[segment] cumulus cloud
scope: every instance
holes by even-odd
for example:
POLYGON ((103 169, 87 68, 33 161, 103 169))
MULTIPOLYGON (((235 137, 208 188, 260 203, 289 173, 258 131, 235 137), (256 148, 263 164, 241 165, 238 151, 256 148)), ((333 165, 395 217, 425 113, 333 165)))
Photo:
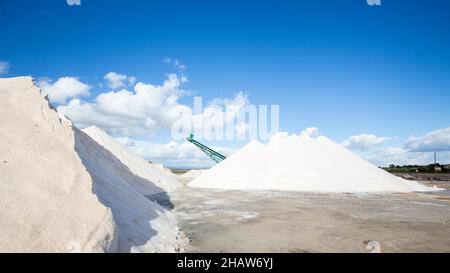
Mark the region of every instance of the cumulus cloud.
POLYGON ((72 77, 60 77, 57 81, 53 83, 49 79, 42 80, 38 83, 43 93, 47 95, 51 103, 65 104, 68 99, 84 96, 89 94, 90 86, 80 81, 76 78, 72 77))
POLYGON ((163 129, 169 129, 171 124, 183 114, 190 114, 191 110, 189 107, 178 104, 177 99, 181 91, 180 86, 183 80, 175 75, 170 75, 162 85, 157 86, 149 84, 140 83, 136 84, 133 91, 123 89, 99 94, 93 102, 86 102, 76 99, 71 100, 67 105, 58 107, 58 110, 67 116, 78 125, 83 128, 91 125, 95 125, 113 134, 128 136, 151 135, 163 129))
POLYGON ((422 136, 418 137, 411 137, 405 144, 405 149, 411 152, 425 152, 446 151, 450 151, 450 126, 449 128, 439 129, 428 133, 422 136))
MULTIPOLYGON (((196 113, 190 106, 180 103, 179 99, 188 93, 182 89, 182 84, 188 81, 186 77, 170 73, 162 85, 156 85, 139 82, 134 86, 133 90, 122 89, 99 94, 92 102, 86 102, 76 98, 70 100, 68 104, 59 106, 58 110, 69 118, 77 125, 82 128, 94 125, 104 129, 115 136, 140 137, 151 137, 161 133, 171 132, 174 124, 179 123, 188 129, 183 131, 180 137, 184 139, 191 129, 201 140, 201 136, 207 137, 210 127, 220 127, 227 120, 233 119, 249 103, 247 97, 243 92, 239 93, 232 99, 215 99, 196 113), (201 126, 193 126, 202 117, 203 131, 193 130, 201 126), (227 103, 233 104, 228 111, 224 114, 221 107, 227 103)), ((244 127, 245 121, 236 124, 235 129, 244 127)))
POLYGON ((306 135, 311 137, 314 138, 318 137, 320 135, 319 130, 317 127, 310 127, 305 129, 300 132, 301 135, 306 135))
POLYGON ((125 88, 125 87, 133 85, 136 81, 137 80, 135 77, 131 76, 132 77, 123 74, 119 74, 115 72, 110 72, 105 75, 104 79, 106 79, 108 87, 113 88, 111 89, 125 88))
POLYGON ((216 98, 209 102, 200 113, 194 113, 190 116, 184 116, 185 120, 181 119, 180 121, 186 125, 201 139, 212 140, 216 139, 219 140, 226 139, 228 133, 231 133, 231 138, 244 139, 248 135, 251 139, 249 123, 244 120, 238 120, 239 118, 243 118, 247 107, 250 103, 246 94, 241 91, 236 94, 233 98, 216 98))
POLYGON ((70 6, 75 6, 73 5, 80 6, 81 4, 81 0, 66 0, 67 4, 70 6))
POLYGON ((362 134, 358 135, 352 136, 342 142, 341 145, 351 150, 366 150, 373 147, 382 145, 389 140, 394 139, 391 137, 379 137, 375 135, 369 134, 362 134))
POLYGON ((10 69, 10 64, 8 62, 4 61, 0 61, 0 76, 4 74, 8 73, 9 67, 10 69))
POLYGON ((372 135, 363 135, 351 137, 342 143, 345 147, 350 147, 361 156, 367 160, 379 166, 387 166, 391 164, 400 165, 426 165, 434 162, 434 156, 432 152, 437 151, 438 152, 438 162, 445 164, 450 163, 450 128, 445 128, 430 132, 420 137, 412 137, 407 140, 402 147, 384 147, 381 145, 391 138, 381 137, 376 137, 372 135))
MULTIPOLYGON (((391 164, 398 165, 426 165, 434 163, 434 157, 433 153, 427 152, 411 152, 401 147, 381 147, 383 148, 376 149, 369 152, 359 154, 365 159, 378 166, 387 166, 391 164)), ((439 162, 445 164, 450 163, 450 152, 439 152, 437 158, 439 162)))

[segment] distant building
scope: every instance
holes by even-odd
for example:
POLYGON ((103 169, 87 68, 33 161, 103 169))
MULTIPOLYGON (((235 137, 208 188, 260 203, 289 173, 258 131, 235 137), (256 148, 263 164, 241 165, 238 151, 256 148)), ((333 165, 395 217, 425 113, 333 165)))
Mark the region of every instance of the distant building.
POLYGON ((441 172, 442 170, 443 169, 439 166, 435 166, 434 169, 435 172, 441 172))

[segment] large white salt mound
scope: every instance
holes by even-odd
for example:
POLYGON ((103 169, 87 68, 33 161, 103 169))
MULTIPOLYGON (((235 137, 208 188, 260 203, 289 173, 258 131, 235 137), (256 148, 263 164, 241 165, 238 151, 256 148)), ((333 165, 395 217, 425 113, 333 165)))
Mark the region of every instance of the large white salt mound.
POLYGON ((60 119, 56 111, 51 108, 47 100, 42 96, 30 77, 20 77, 0 80, 0 252, 58 252, 81 251, 92 252, 117 251, 116 225, 110 210, 100 202, 92 191, 93 181, 74 149, 75 143, 74 131, 71 124, 60 119))
POLYGON ((311 137, 307 134, 291 135, 280 133, 273 137, 267 145, 254 140, 229 157, 192 181, 188 185, 194 187, 245 190, 277 190, 315 192, 406 192, 438 190, 435 188, 427 187, 416 182, 409 181, 396 177, 364 160, 344 147, 323 136, 311 137))
MULTIPOLYGON (((184 243, 175 218, 166 208, 160 206, 146 198, 143 192, 150 193, 160 192, 164 190, 155 185, 141 174, 156 173, 151 164, 140 165, 140 161, 132 159, 121 147, 113 145, 106 145, 114 148, 115 153, 126 159, 127 165, 110 151, 95 141, 88 134, 76 129, 76 142, 75 147, 78 152, 83 163, 93 178, 94 184, 94 191, 105 205, 111 208, 115 221, 118 225, 118 252, 176 252, 180 251, 184 243)), ((102 139, 107 143, 111 143, 112 138, 101 131, 102 139)))
POLYGON ((138 177, 142 178, 144 179, 134 179, 127 181, 140 192, 145 195, 149 195, 158 193, 169 192, 180 188, 181 185, 173 176, 168 173, 164 173, 162 167, 154 165, 131 152, 101 129, 94 126, 82 130, 93 139, 116 157, 138 177))

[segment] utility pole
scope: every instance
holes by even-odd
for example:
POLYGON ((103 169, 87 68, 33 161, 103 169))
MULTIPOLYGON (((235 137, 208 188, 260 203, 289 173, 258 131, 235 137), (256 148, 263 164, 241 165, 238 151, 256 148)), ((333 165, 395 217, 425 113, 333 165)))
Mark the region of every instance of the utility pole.
POLYGON ((436 173, 437 162, 436 155, 436 150, 434 153, 434 172, 436 173))

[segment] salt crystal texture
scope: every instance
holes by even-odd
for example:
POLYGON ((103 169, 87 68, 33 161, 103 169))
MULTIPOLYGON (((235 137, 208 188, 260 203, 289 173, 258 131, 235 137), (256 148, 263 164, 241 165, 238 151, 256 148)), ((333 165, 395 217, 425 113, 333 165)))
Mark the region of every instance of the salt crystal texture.
POLYGON ((192 181, 188 185, 194 187, 243 190, 275 190, 313 192, 349 192, 353 193, 376 192, 400 192, 433 191, 440 189, 427 187, 416 182, 404 180, 389 173, 375 166, 338 144, 324 136, 311 137, 310 134, 302 133, 298 135, 289 135, 285 133, 280 133, 272 137, 268 144, 252 141, 241 149, 192 181))
MULTIPOLYGON (((176 219, 170 211, 146 198, 147 194, 164 193, 164 188, 155 185, 149 178, 149 174, 160 175, 159 170, 154 168, 151 164, 127 151, 103 131, 97 128, 91 128, 90 132, 92 136, 94 131, 103 136, 103 146, 92 139, 88 134, 76 129, 76 143, 75 147, 83 163, 93 180, 93 192, 98 196, 99 200, 111 209, 114 219, 118 226, 118 252, 175 252, 183 246, 183 240, 179 240, 181 234, 178 230, 176 219), (119 156, 115 156, 118 150, 124 152, 119 156), (134 158, 136 161, 121 160, 134 158), (138 164, 142 160, 143 165, 138 164), (112 148, 111 151, 105 147, 112 148)), ((159 181, 160 185, 166 185, 159 181)))
POLYGON ((93 181, 74 148, 76 141, 74 129, 70 123, 64 120, 53 110, 35 85, 31 77, 19 77, 7 79, 0 79, 0 244, 0 252, 115 252, 118 248, 117 227, 110 209, 99 201, 97 197, 92 191, 93 181))
POLYGON ((141 180, 137 179, 128 181, 130 183, 144 195, 149 195, 179 189, 181 185, 167 169, 163 166, 153 164, 131 152, 101 129, 95 126, 92 126, 83 130, 87 134, 98 143, 110 152, 122 162, 132 173, 141 178, 141 180))

